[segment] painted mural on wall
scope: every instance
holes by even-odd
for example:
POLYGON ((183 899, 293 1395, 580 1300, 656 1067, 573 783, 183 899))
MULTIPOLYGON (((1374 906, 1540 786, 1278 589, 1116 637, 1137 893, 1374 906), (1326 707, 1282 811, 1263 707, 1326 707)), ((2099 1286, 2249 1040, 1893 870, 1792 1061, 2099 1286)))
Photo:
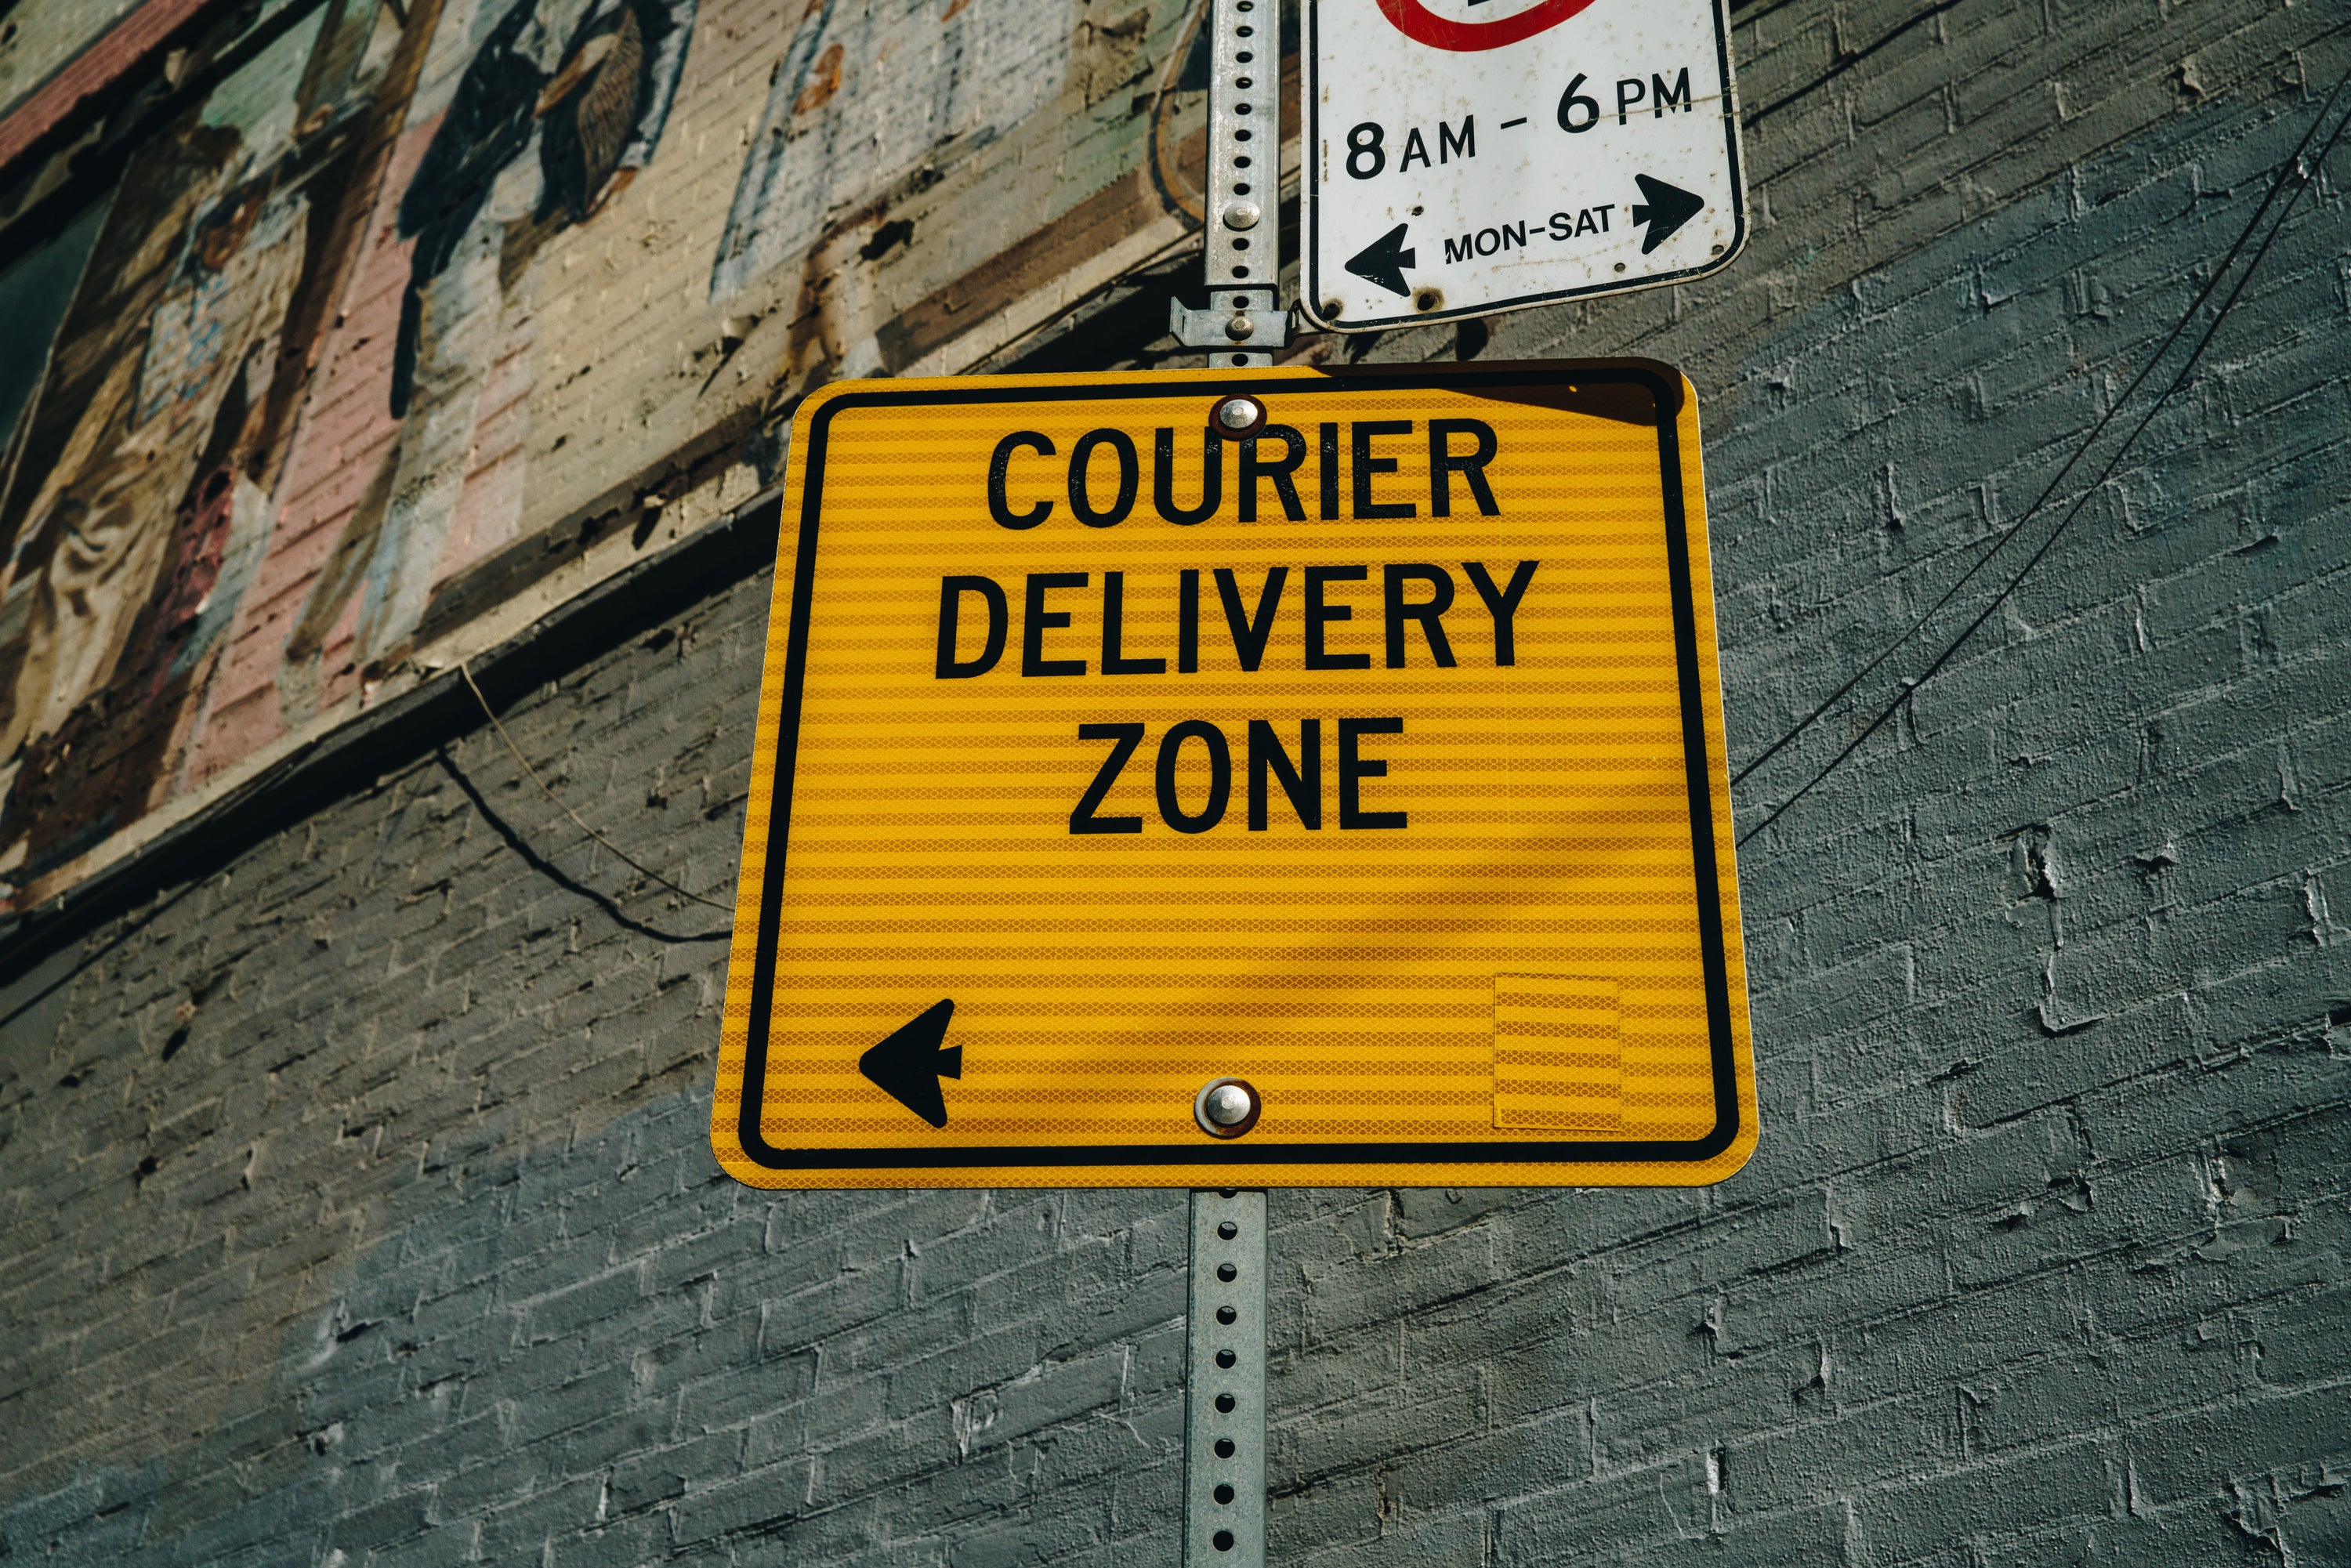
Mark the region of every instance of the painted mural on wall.
POLYGON ((1074 277, 1101 278, 1186 230, 1180 136, 1197 98, 1167 65, 1191 39, 1191 0, 286 0, 240 11, 170 65, 170 117, 133 147, 110 187, 65 221, 37 203, 15 220, 57 231, 15 236, 24 262, 0 268, 0 311, 47 338, 45 361, 19 357, 0 498, 0 877, 11 900, 45 896, 106 859, 132 829, 523 622, 655 543, 723 515, 769 476, 775 425, 806 388, 833 375, 961 368, 1036 319, 1074 277))

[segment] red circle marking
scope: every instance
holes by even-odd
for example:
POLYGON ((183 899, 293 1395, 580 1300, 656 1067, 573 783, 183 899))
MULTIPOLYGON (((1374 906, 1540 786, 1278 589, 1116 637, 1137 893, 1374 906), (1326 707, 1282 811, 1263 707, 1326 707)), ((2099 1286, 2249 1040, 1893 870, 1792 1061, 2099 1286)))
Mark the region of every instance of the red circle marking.
POLYGON ((1492 22, 1476 23, 1452 21, 1433 14, 1420 0, 1377 0, 1381 10, 1397 29, 1415 41, 1434 48, 1458 52, 1483 51, 1520 42, 1568 20, 1593 4, 1594 0, 1545 0, 1516 15, 1492 22))

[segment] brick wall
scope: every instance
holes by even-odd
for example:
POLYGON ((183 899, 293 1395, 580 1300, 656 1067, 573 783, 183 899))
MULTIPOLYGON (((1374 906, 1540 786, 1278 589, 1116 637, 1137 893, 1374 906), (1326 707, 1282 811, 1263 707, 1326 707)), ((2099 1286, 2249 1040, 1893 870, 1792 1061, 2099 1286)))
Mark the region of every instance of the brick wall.
MULTIPOLYGON (((1854 758, 1742 852, 1764 1137, 1749 1168, 1708 1192, 1302 1191, 1273 1199, 1271 1552, 1285 1563, 2324 1563, 2351 1559, 2351 682, 2345 668, 2351 246, 2338 152, 2182 390, 2007 607, 1854 758)), ((1176 1555, 1184 1199, 1156 1193, 752 1195, 717 1176, 705 1144, 726 917, 643 878, 582 837, 479 720, 388 734, 362 779, 221 851, 213 875, 152 884, 53 951, 21 939, 0 1022, 0 1545, 73 1563, 1173 1563, 1176 1555)), ((2022 512, 2180 315, 2351 58, 2341 15, 2325 5, 1755 2, 1737 34, 1761 225, 1751 253, 1714 284, 1338 349, 1387 357, 1644 351, 1687 365, 1701 390, 1734 764, 1744 764, 1907 625, 2022 512)), ((739 573, 679 610, 493 690, 515 739, 563 800, 646 864, 722 903, 730 890, 768 587, 739 573)), ((1858 730, 1844 708, 1740 788, 1751 828, 1858 730)), ((1912 656, 1862 688, 1886 701, 1912 656)))

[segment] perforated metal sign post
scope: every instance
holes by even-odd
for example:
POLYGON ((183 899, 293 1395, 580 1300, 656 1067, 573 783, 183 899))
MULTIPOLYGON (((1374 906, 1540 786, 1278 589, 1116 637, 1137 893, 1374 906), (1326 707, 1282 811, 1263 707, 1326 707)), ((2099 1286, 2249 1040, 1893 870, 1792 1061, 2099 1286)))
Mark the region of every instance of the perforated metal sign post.
POLYGON ((1669 367, 1627 361, 841 383, 810 398, 794 425, 712 1137, 727 1170, 760 1186, 1694 1184, 1720 1180, 1745 1161, 1757 1134, 1694 394, 1669 367))
POLYGON ((1729 264, 1742 245, 1747 226, 1736 99, 1723 0, 1307 0, 1305 225, 1300 307, 1318 325, 1344 331, 1475 315, 1698 277, 1729 264))
POLYGON ((1236 1568, 1264 1563, 1268 1205, 1262 1190, 1195 1190, 1191 1199, 1187 1329, 1184 1568, 1236 1568))

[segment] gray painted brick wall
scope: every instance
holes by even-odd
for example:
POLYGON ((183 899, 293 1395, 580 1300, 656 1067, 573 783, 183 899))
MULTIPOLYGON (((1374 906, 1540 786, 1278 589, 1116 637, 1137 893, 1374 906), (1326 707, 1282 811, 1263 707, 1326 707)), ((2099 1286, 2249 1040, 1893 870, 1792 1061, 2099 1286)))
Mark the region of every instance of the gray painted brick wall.
MULTIPOLYGON (((1270 1540, 1284 1563, 2317 1563, 2351 1562, 2351 241, 2345 152, 2311 192, 2186 388, 2004 612, 1861 753, 1742 853, 1764 1135, 1750 1168, 1708 1192, 1307 1191, 1275 1196, 1270 1540)), ((649 882, 580 835, 486 727, 295 821, 206 882, 162 893, 14 981, 0 1008, 0 1555, 91 1563, 1173 1563, 1176 1553, 1184 1198, 1157 1193, 749 1194, 718 1176, 705 1145, 725 917, 649 882)), ((1377 342, 1375 357, 1647 353, 1686 365, 1701 390, 1733 762, 1743 763, 1907 625, 2024 508, 2184 308, 2351 57, 2351 26, 2332 5, 1755 1, 1738 18, 1760 230, 1749 256, 1715 283, 1377 342)), ((723 903, 731 888, 768 588, 756 579, 547 684, 506 723, 561 797, 638 858, 723 903)), ((1856 732, 1842 709, 1739 789, 1750 827, 1856 732)))

